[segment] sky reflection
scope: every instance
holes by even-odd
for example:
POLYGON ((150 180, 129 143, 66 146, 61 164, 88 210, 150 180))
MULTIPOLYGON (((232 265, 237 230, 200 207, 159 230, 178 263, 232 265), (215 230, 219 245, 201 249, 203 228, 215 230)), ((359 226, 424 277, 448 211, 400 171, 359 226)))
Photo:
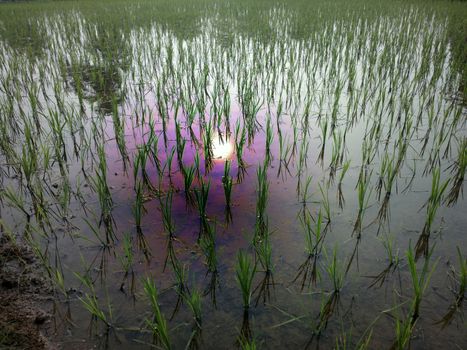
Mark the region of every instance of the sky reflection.
POLYGON ((217 159, 226 160, 231 158, 233 153, 234 148, 231 139, 226 140, 225 138, 221 139, 217 134, 213 139, 213 141, 212 146, 214 159, 217 159))

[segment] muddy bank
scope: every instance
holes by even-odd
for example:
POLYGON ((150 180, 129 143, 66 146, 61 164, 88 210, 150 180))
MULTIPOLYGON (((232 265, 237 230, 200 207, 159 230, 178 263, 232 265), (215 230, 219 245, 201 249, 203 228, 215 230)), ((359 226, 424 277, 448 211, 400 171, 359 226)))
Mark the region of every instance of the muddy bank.
POLYGON ((13 241, 3 234, 0 238, 0 349, 56 349, 57 347, 49 340, 51 336, 50 326, 51 322, 52 290, 44 275, 42 267, 37 261, 32 251, 23 243, 13 241))

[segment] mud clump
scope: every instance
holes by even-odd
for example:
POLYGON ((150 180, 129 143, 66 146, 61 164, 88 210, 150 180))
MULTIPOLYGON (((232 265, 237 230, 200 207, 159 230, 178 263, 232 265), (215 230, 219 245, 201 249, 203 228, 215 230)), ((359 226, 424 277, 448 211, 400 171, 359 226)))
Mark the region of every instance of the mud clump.
POLYGON ((33 253, 24 243, 18 242, 0 233, 0 349, 54 349, 58 348, 48 340, 51 335, 50 326, 52 317, 50 312, 52 307, 52 290, 50 284, 44 276, 43 268, 36 259, 33 253))

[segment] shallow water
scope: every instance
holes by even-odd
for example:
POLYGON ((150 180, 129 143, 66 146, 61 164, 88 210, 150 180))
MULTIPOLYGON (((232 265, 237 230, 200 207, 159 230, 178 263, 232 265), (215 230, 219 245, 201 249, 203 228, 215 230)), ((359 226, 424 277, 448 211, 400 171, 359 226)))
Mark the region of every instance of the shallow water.
MULTIPOLYGON (((120 5, 119 9, 133 10, 121 28, 112 21, 113 11, 101 21, 75 8, 31 18, 32 28, 45 27, 44 46, 33 54, 3 38, 1 49, 2 63, 0 78, 5 88, 0 93, 2 112, 1 187, 23 195, 27 216, 2 192, 2 221, 6 230, 31 235, 48 258, 51 271, 61 271, 67 296, 57 288, 57 339, 67 347, 92 346, 135 349, 154 341, 145 321, 153 316, 141 282, 147 277, 153 278, 160 293, 159 304, 168 321, 173 348, 184 348, 192 333, 193 317, 185 301, 178 306, 173 267, 166 263, 168 242, 172 242, 176 258, 187 270, 186 283, 189 291, 206 291, 202 299, 202 348, 238 348, 238 338, 246 326, 240 290, 234 274, 239 249, 255 257, 252 241, 255 232, 258 166, 264 164, 268 117, 273 131, 267 174, 269 188, 266 215, 271 239, 274 283, 269 298, 257 292, 265 274, 259 261, 253 284, 254 293, 248 317, 251 336, 261 348, 335 346, 346 339, 352 348, 371 333, 370 348, 391 347, 395 337, 395 319, 407 317, 413 289, 405 251, 414 247, 425 225, 434 169, 441 169, 441 181, 450 180, 444 196, 452 189, 459 152, 465 152, 465 109, 456 97, 461 80, 455 68, 448 29, 449 16, 414 5, 384 16, 384 8, 376 8, 365 18, 346 8, 334 18, 326 7, 315 13, 315 27, 299 26, 304 17, 291 5, 266 6, 257 11, 269 25, 267 33, 252 10, 225 12, 215 6, 202 17, 190 23, 174 4, 173 22, 147 19, 136 7, 120 5), (198 151, 201 177, 210 183, 207 211, 208 222, 217 228, 218 283, 210 289, 211 276, 197 239, 202 234, 198 206, 187 200, 177 152, 176 119, 186 143, 181 164, 189 167, 198 151), (298 219, 307 210, 316 221, 320 209, 325 215, 326 197, 331 209, 322 250, 317 258, 318 279, 313 283, 298 272, 306 257, 304 229, 298 219), (142 231, 137 230, 133 213, 135 198, 134 164, 138 146, 148 144, 152 128, 157 137, 158 155, 163 168, 171 151, 175 150, 171 167, 158 172, 155 162, 148 158, 142 231), (377 195, 383 157, 397 158, 402 145, 408 145, 391 189, 387 222, 377 218, 387 188, 377 195), (339 269, 345 277, 338 301, 319 337, 316 333, 321 307, 331 294, 333 286, 327 271, 335 248, 339 269), (113 200, 111 225, 102 224, 99 197, 91 179, 99 173, 98 147, 104 145, 106 181, 113 200), (97 299, 114 328, 108 332, 101 321, 93 320, 83 304, 84 294, 92 295, 74 273, 91 278, 97 299), (383 243, 389 236, 401 261, 381 286, 370 287, 375 277, 389 265, 383 243), (162 222, 161 203, 171 191, 173 195, 172 215, 175 227, 175 239, 170 240, 162 222), (360 240, 354 228, 359 210, 358 191, 359 177, 365 175, 368 182, 360 240), (225 160, 230 160, 233 183, 231 210, 227 212, 223 186, 225 160), (124 233, 130 233, 134 258, 128 277, 122 268, 124 233), (248 134, 242 157, 247 168, 239 178, 236 122, 248 134), (202 136, 213 127, 213 160, 206 160, 202 136), (22 159, 37 151, 38 161, 32 177, 28 180, 22 159), (38 193, 43 193, 45 213, 41 221, 37 208, 38 193), (56 110, 60 116, 63 144, 51 116, 56 110), (33 147, 28 150, 27 127, 32 130, 33 147), (312 176, 305 203, 303 197, 307 177, 312 176), (341 182, 339 177, 347 160, 351 164, 341 182), (338 197, 339 184, 346 202, 340 207, 338 197), (144 239, 149 254, 144 254, 140 240, 144 239), (188 116, 192 108, 194 118, 190 129, 188 116), (37 108, 31 100, 30 95, 37 95, 37 108), (69 184, 70 197, 62 196, 69 184), (52 154, 47 164, 45 149, 52 154), (369 157, 362 149, 368 146, 369 157)), ((459 267, 456 246, 464 252, 467 202, 460 194, 454 206, 440 205, 431 229, 430 247, 435 247, 430 262, 438 262, 425 293, 410 345, 416 349, 467 347, 460 310, 446 329, 437 324, 454 300, 449 272, 459 267)), ((199 188, 199 179, 194 178, 193 189, 199 188)), ((424 259, 420 257, 417 265, 420 272, 424 259)), ((143 182, 141 168, 135 178, 143 182)))

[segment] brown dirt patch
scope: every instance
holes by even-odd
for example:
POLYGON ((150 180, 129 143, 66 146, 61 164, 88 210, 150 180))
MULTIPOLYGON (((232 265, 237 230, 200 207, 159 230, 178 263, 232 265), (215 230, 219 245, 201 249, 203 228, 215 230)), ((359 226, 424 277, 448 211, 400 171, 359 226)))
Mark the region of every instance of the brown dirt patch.
POLYGON ((23 243, 14 241, 5 235, 0 235, 0 349, 56 349, 56 347, 47 340, 50 331, 52 299, 52 290, 49 282, 44 278, 43 269, 36 259, 32 251, 23 243))

